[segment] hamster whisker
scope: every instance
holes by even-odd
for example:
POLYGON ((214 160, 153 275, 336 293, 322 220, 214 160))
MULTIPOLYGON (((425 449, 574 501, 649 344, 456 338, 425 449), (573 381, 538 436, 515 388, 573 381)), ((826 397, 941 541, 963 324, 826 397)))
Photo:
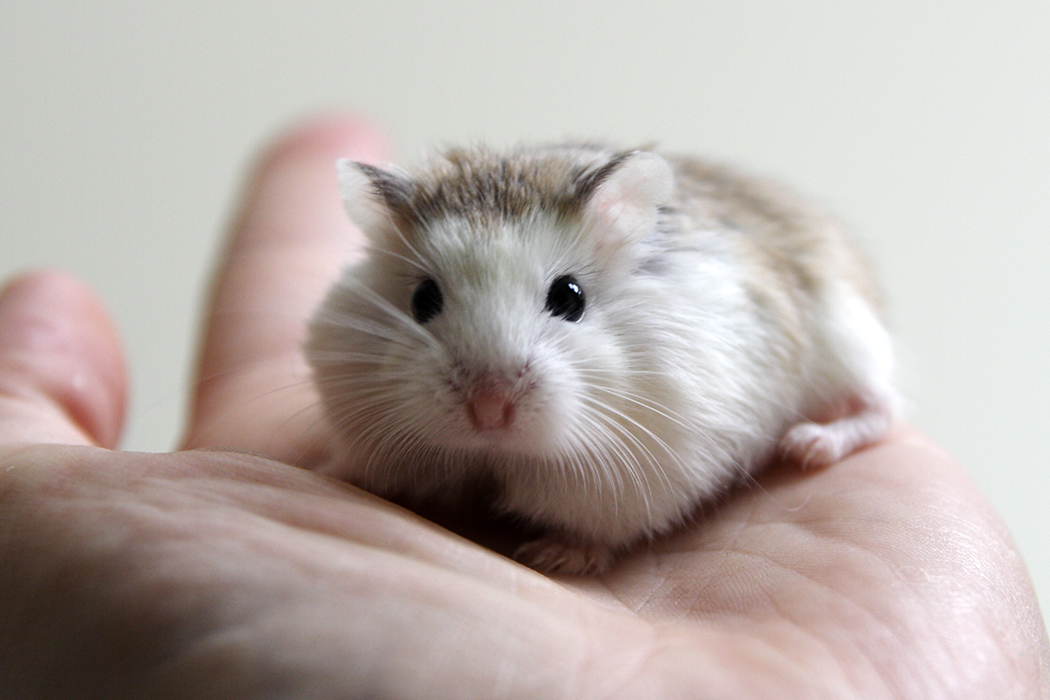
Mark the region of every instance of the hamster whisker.
POLYGON ((410 432, 406 431, 396 401, 369 401, 367 409, 357 410, 340 421, 341 430, 345 431, 347 426, 359 423, 363 415, 368 425, 346 443, 345 453, 351 462, 360 462, 355 455, 360 454, 367 455, 362 474, 370 478, 377 467, 387 468, 391 465, 400 466, 400 461, 390 458, 396 453, 408 450, 412 440, 410 432))
MULTIPOLYGON (((386 299, 373 290, 358 282, 349 283, 344 280, 341 284, 341 289, 353 294, 358 298, 369 303, 376 309, 384 313, 386 317, 397 322, 394 326, 384 327, 391 330, 396 329, 404 329, 411 335, 430 345, 434 345, 436 341, 431 334, 406 313, 399 309, 386 299)), ((353 319, 370 320, 374 323, 379 323, 379 319, 372 319, 364 314, 354 313, 336 314, 331 313, 317 317, 336 326, 342 324, 348 328, 357 329, 346 322, 353 319)), ((368 327, 363 327, 362 332, 368 332, 368 327)))
MULTIPOLYGON (((399 224, 389 209, 384 206, 383 211, 387 224, 401 242, 403 243, 410 253, 414 255, 418 261, 421 261, 426 259, 411 243, 399 224)), ((420 263, 414 265, 421 270, 428 272, 420 263)))
POLYGON ((604 386, 596 388, 600 392, 623 400, 657 415, 682 428, 687 429, 691 427, 680 413, 672 411, 667 407, 654 401, 650 397, 622 389, 604 386))
MULTIPOLYGON (((323 319, 325 325, 342 330, 350 330, 406 347, 411 348, 416 346, 406 341, 408 340, 405 334, 398 332, 397 328, 377 322, 366 317, 346 315, 342 317, 332 317, 323 319)), ((315 324, 318 328, 321 324, 315 324)))
POLYGON ((614 428, 621 431, 624 438, 636 444, 643 451, 654 471, 669 489, 674 488, 667 474, 668 466, 678 467, 683 461, 677 451, 669 445, 666 441, 645 425, 625 412, 617 409, 607 403, 600 402, 593 398, 592 403, 600 409, 597 413, 610 423, 614 428), (616 419, 620 420, 638 430, 641 434, 654 442, 667 456, 672 461, 671 465, 666 464, 655 456, 650 448, 642 441, 640 437, 620 423, 616 419))
MULTIPOLYGON (((703 443, 708 452, 717 454, 721 459, 729 459, 729 453, 724 444, 718 442, 703 431, 697 430, 697 426, 689 422, 680 414, 652 401, 647 397, 619 389, 615 389, 608 387, 602 387, 598 390, 650 411, 683 429, 692 433, 694 438, 703 443)), ((744 420, 730 419, 730 423, 738 425, 746 424, 744 420)))
MULTIPOLYGON (((612 368, 604 369, 592 367, 578 367, 577 372, 582 376, 593 376, 610 375, 616 377, 622 377, 624 370, 621 368, 612 368)), ((648 370, 636 368, 632 368, 631 374, 639 376, 651 376, 662 377, 666 376, 666 372, 658 370, 648 370)))
MULTIPOLYGON (((614 407, 606 402, 601 402, 598 396, 585 398, 591 405, 599 408, 598 413, 608 413, 610 419, 614 417, 622 419, 638 429, 669 454, 673 456, 675 452, 667 443, 649 428, 625 412, 614 407)), ((599 391, 615 398, 623 398, 627 400, 632 400, 627 396, 622 396, 607 388, 598 388, 599 391)), ((653 410, 652 406, 636 401, 631 401, 644 408, 653 410)), ((668 416, 669 421, 673 419, 668 416)))
MULTIPOLYGON (((376 253, 388 256, 401 261, 416 269, 425 275, 429 275, 432 271, 417 260, 388 249, 373 245, 368 245, 365 250, 369 253, 376 253)), ((412 252, 415 253, 414 249, 412 252)))
MULTIPOLYGON (((576 449, 566 453, 563 459, 557 461, 557 465, 563 469, 568 465, 581 487, 583 500, 589 501, 592 487, 595 491, 599 504, 602 504, 606 493, 601 475, 600 465, 588 437, 577 436, 576 441, 576 449)), ((615 511, 618 503, 617 492, 614 488, 611 494, 615 511)))
POLYGON ((604 404, 593 402, 600 409, 589 414, 594 421, 603 423, 609 435, 615 435, 629 457, 623 457, 620 461, 637 490, 644 498, 647 513, 651 519, 651 502, 653 498, 653 485, 645 475, 646 471, 650 471, 669 489, 674 488, 666 472, 666 465, 662 464, 649 447, 636 435, 615 419, 618 418, 637 428, 649 437, 677 464, 681 461, 676 452, 661 439, 632 418, 604 404), (644 470, 642 461, 636 451, 631 449, 631 445, 635 446, 651 469, 644 470))
POLYGON ((580 449, 572 453, 592 475, 595 483, 601 491, 612 476, 612 495, 615 503, 624 492, 625 486, 623 479, 624 475, 619 470, 603 468, 606 464, 627 463, 637 459, 617 435, 604 422, 597 420, 593 414, 585 413, 581 415, 581 421, 573 438, 579 441, 580 449))
POLYGON ((629 460, 633 457, 622 446, 618 446, 616 437, 610 434, 602 424, 584 422, 576 426, 578 430, 570 437, 572 441, 571 448, 561 453, 559 458, 545 460, 564 471, 570 468, 572 473, 579 476, 577 483, 583 486, 583 499, 588 500, 592 487, 597 497, 599 510, 603 509, 606 497, 610 500, 614 517, 618 517, 620 504, 625 493, 624 475, 621 470, 609 468, 609 465, 629 460))
POLYGON ((379 365, 383 360, 389 356, 376 353, 345 351, 343 350, 334 350, 323 353, 319 352, 315 353, 318 364, 325 365, 340 365, 346 363, 354 363, 355 367, 371 365, 379 365))

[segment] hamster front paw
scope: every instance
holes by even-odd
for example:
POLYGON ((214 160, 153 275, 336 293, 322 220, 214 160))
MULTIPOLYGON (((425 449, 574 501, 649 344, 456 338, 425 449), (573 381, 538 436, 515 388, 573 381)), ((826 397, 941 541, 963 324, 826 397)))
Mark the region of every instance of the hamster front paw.
POLYGON ((522 545, 514 553, 515 560, 543 573, 576 576, 592 576, 600 574, 607 570, 614 560, 614 551, 608 545, 571 539, 559 534, 550 534, 522 545))

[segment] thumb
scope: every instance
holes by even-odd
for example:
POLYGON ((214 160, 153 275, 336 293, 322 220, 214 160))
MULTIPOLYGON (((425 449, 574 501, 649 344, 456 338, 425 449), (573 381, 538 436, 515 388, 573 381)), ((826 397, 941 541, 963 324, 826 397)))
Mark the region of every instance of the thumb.
POLYGON ((36 272, 23 275, 9 282, 0 292, 0 444, 35 443, 93 444, 109 448, 115 447, 123 425, 126 394, 126 376, 121 346, 110 318, 93 292, 72 276, 57 272, 36 272))

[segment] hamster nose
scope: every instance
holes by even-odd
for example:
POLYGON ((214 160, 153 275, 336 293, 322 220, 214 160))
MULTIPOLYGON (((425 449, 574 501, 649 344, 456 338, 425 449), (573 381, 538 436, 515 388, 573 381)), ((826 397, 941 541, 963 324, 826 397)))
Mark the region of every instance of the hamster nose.
POLYGON ((480 431, 489 431, 508 427, 513 420, 514 404, 511 398, 511 385, 505 380, 479 380, 468 392, 467 405, 467 411, 474 428, 480 431))

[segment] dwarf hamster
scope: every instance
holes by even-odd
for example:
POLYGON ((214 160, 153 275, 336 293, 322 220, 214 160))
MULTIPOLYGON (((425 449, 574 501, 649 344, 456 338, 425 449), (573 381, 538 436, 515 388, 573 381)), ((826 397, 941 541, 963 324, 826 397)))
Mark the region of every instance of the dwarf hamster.
POLYGON ((413 499, 455 499, 462 485, 482 476, 498 484, 497 508, 543 527, 545 535, 520 547, 515 558, 545 572, 592 574, 604 570, 622 549, 676 527, 698 507, 780 455, 806 466, 825 466, 884 436, 896 411, 891 340, 880 318, 876 285, 855 247, 837 223, 778 185, 697 159, 585 143, 529 147, 503 152, 477 147, 448 150, 407 171, 340 160, 337 171, 345 208, 370 241, 366 259, 347 268, 311 319, 305 351, 340 450, 328 471, 381 495, 404 494, 413 499))

